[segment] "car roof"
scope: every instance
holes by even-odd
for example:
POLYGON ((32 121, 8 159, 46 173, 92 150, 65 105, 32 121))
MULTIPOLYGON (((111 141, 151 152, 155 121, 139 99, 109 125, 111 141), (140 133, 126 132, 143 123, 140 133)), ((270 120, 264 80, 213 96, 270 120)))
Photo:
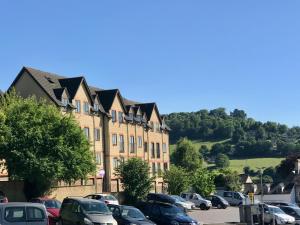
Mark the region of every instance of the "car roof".
POLYGON ((10 207, 21 207, 26 206, 24 207, 31 206, 42 208, 45 206, 39 203, 22 202, 10 202, 8 203, 0 203, 0 206, 3 207, 9 206, 10 207))
POLYGON ((102 203, 97 200, 91 199, 80 197, 68 197, 65 199, 69 199, 78 201, 83 203, 84 202, 89 202, 102 203))

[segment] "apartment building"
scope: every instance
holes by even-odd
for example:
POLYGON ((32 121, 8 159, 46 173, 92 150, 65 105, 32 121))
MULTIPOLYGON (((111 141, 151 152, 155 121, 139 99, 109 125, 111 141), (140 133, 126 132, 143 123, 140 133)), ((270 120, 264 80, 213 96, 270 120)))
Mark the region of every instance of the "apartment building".
POLYGON ((27 67, 23 67, 12 84, 10 88, 14 88, 18 94, 25 98, 29 96, 34 96, 44 99, 60 108, 62 113, 72 113, 75 117, 89 141, 93 153, 97 164, 97 174, 90 176, 96 186, 96 190, 113 191, 117 178, 114 173, 115 168, 123 161, 133 157, 138 157, 148 162, 150 167, 149 174, 157 177, 155 186, 162 183, 162 178, 159 176, 160 172, 168 169, 170 161, 169 156, 169 128, 165 123, 164 119, 160 114, 156 103, 142 103, 129 100, 123 97, 118 89, 106 90, 88 85, 87 81, 83 76, 73 77, 66 77, 50 73, 27 67), (103 180, 100 171, 105 173, 103 180), (97 188, 97 184, 103 186, 103 188, 97 188), (104 182, 97 182, 100 180, 104 182))

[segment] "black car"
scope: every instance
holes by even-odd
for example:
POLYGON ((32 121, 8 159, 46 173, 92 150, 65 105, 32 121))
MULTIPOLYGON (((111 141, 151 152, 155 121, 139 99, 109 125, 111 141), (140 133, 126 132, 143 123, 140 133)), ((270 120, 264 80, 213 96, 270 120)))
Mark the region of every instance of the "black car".
POLYGON ((130 224, 143 225, 153 225, 156 223, 154 223, 145 217, 143 213, 138 209, 134 207, 130 206, 120 205, 110 205, 109 203, 108 207, 112 213, 114 218, 118 223, 118 225, 126 225, 130 224))
POLYGON ((298 207, 298 205, 295 205, 297 204, 286 202, 276 201, 274 202, 266 202, 267 204, 279 207, 284 206, 294 207, 298 207))
POLYGON ((295 224, 299 225, 300 223, 300 209, 299 207, 291 206, 280 206, 281 209, 287 214, 295 218, 295 224))
POLYGON ((149 193, 147 196, 147 201, 163 202, 165 203, 174 204, 176 203, 176 200, 170 196, 165 194, 159 194, 153 193, 149 193))
POLYGON ((207 197, 207 200, 209 200, 213 203, 212 204, 213 207, 217 207, 219 209, 226 209, 229 205, 228 201, 221 197, 222 196, 214 195, 209 195, 211 196, 207 197))
POLYGON ((186 224, 197 225, 201 223, 199 223, 190 217, 180 208, 174 205, 166 203, 158 202, 140 202, 137 206, 149 219, 159 225, 167 225, 186 224))

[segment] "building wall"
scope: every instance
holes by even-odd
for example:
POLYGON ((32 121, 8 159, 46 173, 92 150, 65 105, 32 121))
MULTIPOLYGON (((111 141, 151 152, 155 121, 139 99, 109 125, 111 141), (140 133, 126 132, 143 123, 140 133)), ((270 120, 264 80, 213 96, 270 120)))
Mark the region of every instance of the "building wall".
POLYGON ((103 132, 103 128, 102 124, 103 124, 102 118, 103 117, 84 113, 84 102, 88 102, 90 105, 92 104, 88 96, 88 94, 85 88, 83 83, 82 83, 77 92, 72 102, 73 105, 76 106, 76 100, 81 102, 81 112, 77 113, 78 112, 73 112, 74 115, 79 124, 82 129, 87 128, 89 129, 89 139, 91 151, 93 152, 95 158, 97 153, 98 154, 99 154, 101 159, 101 163, 96 165, 98 174, 100 170, 104 168, 103 165, 104 154, 103 153, 103 138, 101 138, 101 136, 103 132), (96 140, 95 137, 95 129, 99 129, 100 133, 100 140, 96 140))

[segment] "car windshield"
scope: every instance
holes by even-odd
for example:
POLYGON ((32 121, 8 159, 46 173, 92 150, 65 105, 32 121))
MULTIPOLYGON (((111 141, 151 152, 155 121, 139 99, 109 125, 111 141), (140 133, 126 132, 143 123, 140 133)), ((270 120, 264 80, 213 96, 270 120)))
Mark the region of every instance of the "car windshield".
POLYGON ((270 207, 269 210, 271 213, 284 214, 285 214, 280 208, 276 207, 270 207))
POLYGON ((202 199, 204 198, 199 194, 195 194, 199 200, 202 199))
POLYGON ((106 195, 108 196, 103 196, 103 198, 104 200, 115 201, 117 200, 114 196, 110 195, 106 195))
POLYGON ((123 208, 122 212, 122 216, 127 217, 128 217, 139 220, 144 220, 145 218, 145 217, 141 211, 135 208, 123 208))
POLYGON ((53 208, 60 209, 61 207, 61 202, 57 201, 58 200, 54 200, 48 199, 50 200, 46 200, 44 203, 46 208, 53 208))
POLYGON ((92 214, 111 214, 111 213, 108 208, 104 203, 98 202, 83 202, 82 205, 82 207, 87 213, 92 214))
POLYGON ((182 216, 186 215, 182 210, 176 207, 168 205, 163 205, 165 206, 160 206, 160 208, 162 215, 169 216, 182 216))

